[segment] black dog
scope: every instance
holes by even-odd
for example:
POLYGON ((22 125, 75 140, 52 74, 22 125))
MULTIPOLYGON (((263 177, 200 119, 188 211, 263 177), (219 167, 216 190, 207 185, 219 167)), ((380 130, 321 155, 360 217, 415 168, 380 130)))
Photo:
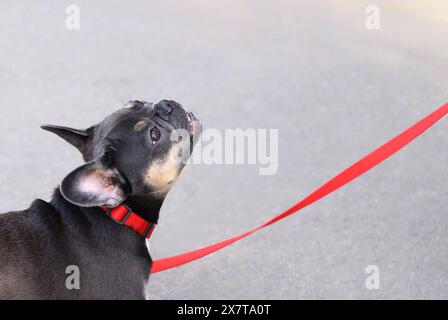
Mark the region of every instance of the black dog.
POLYGON ((180 174, 201 130, 201 125, 192 113, 187 113, 182 106, 173 101, 163 100, 155 104, 132 100, 126 107, 114 113, 98 124, 86 130, 77 130, 65 127, 47 126, 41 127, 56 134, 80 150, 86 163, 69 174, 55 192, 50 204, 38 199, 25 211, 0 214, 0 299, 143 299, 152 262, 145 243, 159 217, 159 211, 166 195, 180 174), (175 131, 186 132, 187 138, 171 139, 175 131), (172 161, 176 156, 183 161, 172 161))

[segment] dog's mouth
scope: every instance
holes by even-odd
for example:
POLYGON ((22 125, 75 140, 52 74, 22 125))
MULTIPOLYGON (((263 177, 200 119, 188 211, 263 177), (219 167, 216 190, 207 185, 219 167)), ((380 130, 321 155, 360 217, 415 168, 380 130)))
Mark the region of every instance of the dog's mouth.
POLYGON ((187 119, 187 128, 190 134, 190 135, 194 136, 200 133, 201 131, 201 124, 200 122, 193 112, 188 112, 186 113, 187 119))
POLYGON ((190 155, 193 151, 193 149, 200 135, 202 130, 202 126, 200 122, 193 112, 188 112, 186 113, 187 119, 187 129, 190 135, 190 155))
POLYGON ((191 124, 194 114, 191 112, 187 112, 187 120, 189 125, 191 124))

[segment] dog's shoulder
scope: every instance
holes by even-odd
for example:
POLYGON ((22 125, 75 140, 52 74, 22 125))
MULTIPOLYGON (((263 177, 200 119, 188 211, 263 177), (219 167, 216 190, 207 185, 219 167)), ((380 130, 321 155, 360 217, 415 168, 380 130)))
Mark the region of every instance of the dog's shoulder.
POLYGON ((60 218, 58 212, 53 208, 51 204, 41 200, 35 200, 28 209, 20 211, 16 211, 0 214, 0 254, 4 262, 5 256, 9 256, 15 259, 21 255, 27 255, 32 253, 33 248, 29 244, 34 244, 34 247, 39 246, 42 242, 44 236, 49 234, 49 230, 55 225, 57 225, 60 218))
MULTIPOLYGON (((54 222, 54 220, 58 218, 58 214, 51 204, 40 199, 38 199, 33 202, 29 208, 21 211, 13 211, 1 214, 0 215, 0 230, 2 230, 4 235, 9 229, 15 230, 15 233, 22 231, 32 231, 37 227, 49 223, 54 222)), ((0 231, 0 238, 2 234, 0 231)))
POLYGON ((20 211, 16 211, 0 214, 0 281, 1 285, 0 290, 0 298, 12 298, 16 297, 29 298, 37 298, 37 285, 40 269, 34 266, 44 265, 46 263, 34 263, 42 260, 42 248, 45 244, 45 238, 52 224, 57 223, 57 213, 50 204, 42 200, 35 200, 28 209, 20 211))

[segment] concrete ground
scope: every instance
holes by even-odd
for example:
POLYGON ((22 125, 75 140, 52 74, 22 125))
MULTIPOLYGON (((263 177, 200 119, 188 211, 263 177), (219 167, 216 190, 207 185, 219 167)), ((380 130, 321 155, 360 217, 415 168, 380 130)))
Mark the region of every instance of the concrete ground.
MULTIPOLYGON (((259 176, 257 165, 195 165, 187 168, 165 202, 159 226, 151 241, 152 257, 159 258, 189 250, 232 236, 257 225, 299 200, 331 177, 448 100, 448 4, 444 1, 374 1, 380 10, 380 30, 368 30, 365 26, 367 1, 230 1, 131 1, 28 1, 1 1, 0 6, 0 147, 0 212, 26 208, 35 197, 49 199, 53 189, 69 171, 80 165, 81 159, 76 151, 56 137, 39 129, 39 124, 50 123, 83 128, 95 123, 131 99, 157 100, 170 97, 193 109, 207 128, 279 128, 279 166, 277 175, 259 176), (80 30, 66 30, 65 9, 70 3, 80 7, 80 30)), ((443 119, 415 142, 361 178, 303 211, 220 252, 184 267, 154 275, 150 281, 150 297, 154 299, 336 299, 448 298, 448 201, 446 194, 448 185, 447 120, 443 119), (367 265, 377 265, 380 271, 380 290, 368 290, 365 286, 367 265)))

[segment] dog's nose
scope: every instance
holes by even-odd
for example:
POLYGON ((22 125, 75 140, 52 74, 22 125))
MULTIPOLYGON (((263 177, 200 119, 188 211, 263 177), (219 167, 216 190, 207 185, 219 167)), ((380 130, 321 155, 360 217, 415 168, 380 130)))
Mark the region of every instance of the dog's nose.
POLYGON ((154 105, 154 110, 157 114, 162 115, 168 115, 172 113, 174 108, 182 108, 181 105, 174 101, 170 100, 161 100, 154 105))

